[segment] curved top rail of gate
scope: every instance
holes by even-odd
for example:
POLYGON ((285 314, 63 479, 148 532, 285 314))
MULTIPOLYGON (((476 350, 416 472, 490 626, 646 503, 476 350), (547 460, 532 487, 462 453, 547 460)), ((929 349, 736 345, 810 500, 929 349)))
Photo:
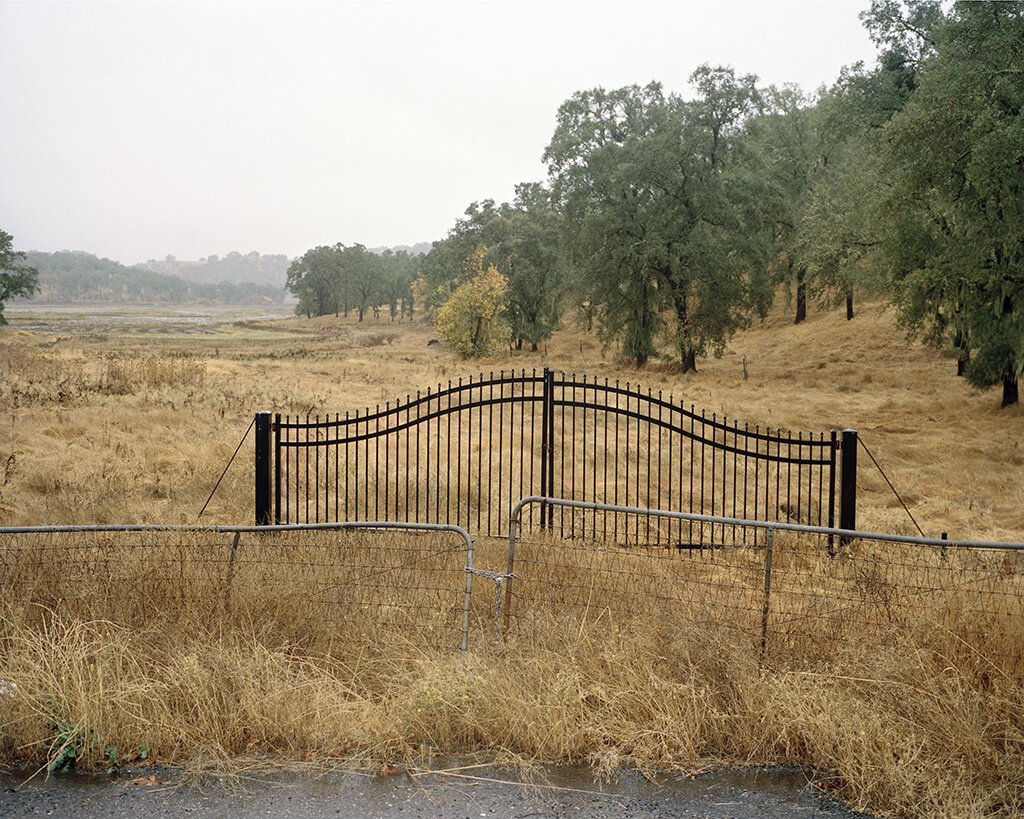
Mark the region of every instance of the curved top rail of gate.
MULTIPOLYGON (((520 376, 502 371, 496 377, 492 371, 486 378, 482 373, 475 382, 471 375, 465 384, 461 378, 455 383, 449 380, 447 388, 440 384, 433 393, 430 388, 407 395, 405 399, 396 399, 394 407, 387 401, 383 410, 377 405, 374 409, 366 408, 361 416, 359 411, 335 414, 333 421, 327 414, 322 421, 318 415, 311 421, 309 415, 304 422, 298 416, 293 420, 289 417, 276 422, 284 430, 342 430, 359 425, 384 422, 383 434, 395 433, 424 422, 469 409, 503 403, 541 401, 541 395, 504 395, 504 385, 543 383, 543 375, 537 375, 535 369, 530 375, 524 370, 520 376), (473 398, 473 391, 488 387, 492 391, 496 385, 500 390, 499 396, 473 398), (468 394, 468 400, 462 400, 463 394, 468 394), (434 404, 438 407, 431 411, 430 404, 434 404)), ((309 442, 294 439, 282 444, 290 447, 320 446, 349 443, 374 437, 378 434, 377 429, 357 435, 338 435, 334 438, 315 439, 309 442)))
POLYGON ((665 507, 683 511, 833 526, 835 518, 839 449, 837 433, 798 433, 744 424, 701 411, 635 385, 544 369, 472 376, 361 411, 301 417, 275 416, 257 439, 257 521, 278 523, 384 519, 456 524, 478 534, 498 536, 506 534, 509 514, 519 498, 534 495, 607 503, 665 507))
POLYGON ((553 405, 598 411, 603 410, 640 421, 644 421, 678 433, 697 443, 702 443, 728 451, 766 459, 808 464, 829 464, 828 450, 835 448, 834 441, 821 432, 817 438, 799 431, 795 439, 791 432, 768 428, 762 432, 759 424, 752 429, 746 422, 741 428, 738 421, 729 422, 724 415, 720 420, 714 412, 709 419, 704 411, 697 411, 691 403, 688 410, 684 405, 675 404, 672 394, 665 400, 662 390, 655 393, 649 388, 645 394, 638 384, 632 389, 628 381, 623 388, 618 380, 611 384, 606 378, 602 384, 596 377, 590 382, 584 374, 579 381, 573 372, 566 377, 553 379, 553 387, 564 390, 583 390, 582 400, 555 397, 553 405), (796 445, 809 451, 821 450, 822 455, 796 458, 731 447, 716 440, 718 431, 751 441, 773 442, 777 444, 796 445), (661 413, 656 416, 629 409, 598 402, 597 397, 599 393, 609 396, 640 399, 652 410, 662 410, 680 415, 680 423, 674 423, 670 417, 663 419, 661 413), (586 401, 586 390, 594 390, 594 400, 586 401), (711 437, 707 437, 706 429, 711 429, 711 437), (689 429, 685 424, 686 419, 690 421, 689 429), (697 431, 697 423, 702 431, 697 431))

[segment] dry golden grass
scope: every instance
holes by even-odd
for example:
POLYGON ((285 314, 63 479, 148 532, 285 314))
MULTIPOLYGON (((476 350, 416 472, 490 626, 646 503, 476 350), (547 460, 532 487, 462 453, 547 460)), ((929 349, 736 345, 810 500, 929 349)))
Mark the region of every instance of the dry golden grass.
MULTIPOLYGON (((466 363, 437 345, 428 347, 429 325, 326 317, 272 322, 255 336, 246 326, 228 326, 222 333, 160 339, 144 334, 53 335, 6 329, 0 339, 0 396, 6 433, 0 440, 0 523, 178 522, 194 519, 257 409, 299 414, 364 409, 481 370, 547 366, 636 383, 741 422, 799 431, 854 427, 893 480, 927 535, 948 531, 953 538, 1021 539, 1024 527, 1024 408, 998 409, 998 393, 977 391, 955 376, 955 363, 920 345, 907 343, 883 304, 869 304, 849 323, 837 312, 815 313, 797 328, 779 308, 762 324, 737 335, 723 358, 699 361, 699 373, 681 375, 673 362, 656 363, 638 372, 591 337, 569 327, 538 351, 466 363), (750 380, 742 379, 745 356, 750 380)), ((901 533, 917 531, 862 451, 858 523, 866 528, 901 533)), ((246 445, 204 517, 203 522, 244 523, 251 521, 251 444, 246 445)))
MULTIPOLYGON (((128 759, 143 753, 166 761, 272 751, 292 756, 399 763, 435 747, 505 759, 685 766, 708 760, 800 763, 819 769, 849 803, 900 816, 1011 816, 1024 814, 1024 702, 1020 670, 963 643, 982 639, 951 616, 961 598, 952 593, 894 631, 805 651, 784 643, 763 662, 755 639, 737 640, 737 630, 687 619, 685 607, 616 613, 610 605, 581 610, 572 627, 540 598, 502 646, 490 642, 493 584, 475 584, 471 652, 463 659, 428 636, 452 615, 436 598, 417 630, 381 614, 338 621, 324 615, 331 573, 341 562, 285 550, 278 564, 236 563, 225 597, 231 543, 222 537, 183 582, 184 553, 166 553, 158 565, 98 551, 82 566, 30 556, 0 579, 0 679, 17 684, 17 696, 0 695, 0 755, 44 762, 72 735, 82 765, 103 766, 107 745, 128 759)), ((955 376, 955 363, 903 339, 888 311, 873 303, 848 323, 837 313, 816 313, 798 328, 778 309, 765 324, 737 335, 726 355, 685 376, 669 361, 637 371, 586 334, 566 328, 540 350, 468 364, 428 342, 432 331, 425 325, 324 318, 226 326, 216 333, 159 339, 147 333, 55 335, 8 328, 0 336, 0 524, 193 522, 257 409, 299 414, 363 409, 471 372, 547 366, 641 384, 742 422, 801 430, 857 427, 929 536, 945 530, 954 538, 1024 540, 1024 410, 998 410, 998 394, 975 391, 955 376)), ((252 519, 251 441, 242 450, 200 522, 243 525, 252 519)), ((863 528, 909 534, 916 531, 878 474, 862 456, 858 521, 863 528)), ((780 543, 777 569, 795 588, 847 588, 793 544, 780 543)), ((1012 655, 1023 639, 1020 618, 995 616, 982 644, 1012 655)), ((746 582, 755 601, 757 560, 712 568, 724 590, 746 582)), ((582 589, 590 574, 569 565, 565 575, 582 589)))
MULTIPOLYGON (((532 562, 527 548, 519 556, 512 622, 506 641, 493 641, 493 591, 486 581, 476 584, 471 607, 470 652, 458 654, 464 555, 459 542, 375 534, 276 536, 270 541, 246 534, 237 549, 225 534, 150 533, 20 537, 4 546, 0 612, 3 679, 15 692, 0 694, 0 756, 42 765, 69 750, 83 767, 105 767, 114 753, 121 765, 146 756, 166 761, 222 760, 259 751, 326 763, 407 764, 438 749, 508 761, 590 762, 607 773, 619 765, 688 767, 719 761, 803 764, 852 805, 899 816, 1018 816, 1024 802, 1024 668, 961 650, 965 632, 937 623, 926 609, 885 628, 849 622, 859 639, 771 648, 764 658, 748 628, 758 611, 728 605, 745 597, 742 587, 757 554, 695 566, 663 556, 666 567, 631 576, 634 606, 625 605, 621 587, 595 584, 593 556, 574 549, 553 569, 550 554, 532 562), (683 584, 674 584, 679 600, 668 599, 661 575, 673 569, 706 586, 718 619, 695 619, 683 584)), ((1022 632, 1019 617, 988 637, 1019 652, 1022 632)), ((506 544, 484 541, 478 559, 497 560, 506 544)), ((808 561, 808 577, 829 569, 819 549, 808 561)), ((648 559, 622 549, 622 560, 648 559)), ((977 605, 979 596, 963 595, 960 602, 977 605)))

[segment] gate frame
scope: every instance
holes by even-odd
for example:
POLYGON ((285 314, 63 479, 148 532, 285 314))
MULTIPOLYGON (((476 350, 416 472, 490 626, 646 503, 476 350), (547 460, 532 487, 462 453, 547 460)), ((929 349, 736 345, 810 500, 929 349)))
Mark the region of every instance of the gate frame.
MULTIPOLYGON (((898 535, 838 528, 742 519, 637 507, 631 507, 538 496, 529 496, 520 500, 510 515, 507 562, 504 574, 506 581, 503 618, 504 632, 509 630, 515 576, 514 571, 516 540, 523 510, 531 505, 540 505, 542 509, 556 506, 577 509, 683 520, 695 522, 736 526, 764 531, 766 536, 761 645, 762 655, 766 646, 771 585, 772 551, 775 530, 827 535, 830 541, 836 535, 842 545, 860 539, 919 546, 938 547, 944 557, 950 548, 970 550, 1004 550, 1024 553, 1024 542, 975 541, 898 535)), ((837 556, 829 549, 830 558, 837 556)), ((856 432, 852 440, 856 443, 856 432)), ((496 631, 500 628, 496 620, 496 631)))
POLYGON ((156 524, 21 526, 0 527, 0 539, 5 535, 89 532, 209 532, 217 534, 233 534, 237 537, 242 533, 268 534, 289 531, 374 530, 442 532, 456 534, 465 542, 467 552, 465 568, 466 582, 462 619, 461 653, 465 655, 468 645, 469 617, 473 575, 482 573, 474 568, 473 560, 474 548, 472 538, 466 530, 456 525, 385 521, 349 521, 341 522, 239 526, 211 525, 172 525, 156 524))
MULTIPOLYGON (((281 413, 276 413, 272 421, 270 411, 261 411, 256 414, 254 495, 255 519, 257 525, 281 524, 281 432, 282 424, 281 413)), ((836 491, 836 453, 840 454, 838 506, 839 517, 837 529, 856 530, 856 498, 858 433, 853 429, 844 429, 840 439, 832 429, 830 451, 828 524, 830 529, 835 521, 836 491)), ((522 378, 541 383, 541 401, 540 486, 536 498, 553 496, 556 440, 555 435, 555 370, 545 366, 539 378, 535 369, 530 377, 526 370, 522 370, 522 378)), ((458 387, 453 387, 450 382, 447 392, 439 388, 436 397, 456 390, 481 388, 498 383, 505 383, 505 371, 501 372, 496 380, 492 371, 486 381, 482 373, 475 385, 471 375, 467 386, 460 379, 458 387)), ((570 376, 563 371, 558 385, 561 389, 583 387, 585 396, 588 383, 585 375, 582 382, 577 382, 575 372, 570 376)), ((552 512, 542 502, 540 517, 541 526, 552 526, 552 512)), ((607 382, 602 386, 595 380, 593 386, 610 392, 630 394, 628 381, 624 392, 617 384, 613 390, 607 382)), ((729 427, 713 418, 708 422, 702 415, 701 423, 729 431, 729 427)), ((321 425, 318 415, 315 424, 310 424, 308 417, 304 427, 330 426, 329 416, 321 425)), ((742 434, 771 439, 770 430, 763 433, 751 433, 746 427, 742 434)), ((687 411, 682 403, 677 408, 684 418, 687 414, 695 417, 693 410, 687 411)), ((377 415, 400 412, 398 403, 393 410, 389 407, 382 414, 378 405, 377 415)), ((712 459, 715 449, 728 449, 712 440, 712 459)), ((652 425, 656 421, 652 414, 646 421, 652 425)), ((638 400, 644 398, 638 387, 636 394, 638 400)), ((659 409, 665 403, 658 394, 659 409)), ((431 396, 428 389, 425 400, 430 402, 431 396)), ((416 404, 424 400, 417 393, 416 404)), ((576 406, 572 401, 562 406, 576 406)), ((516 371, 512 370, 510 375, 514 380, 516 371)), ((780 435, 777 442, 780 447, 782 440, 780 435)), ((647 400, 655 400, 648 393, 647 400)), ((769 464, 774 459, 766 457, 769 464)), ((737 425, 735 434, 740 434, 737 425)), ((359 421, 357 412, 355 423, 359 421)), ((692 435, 688 439, 696 441, 692 435)))

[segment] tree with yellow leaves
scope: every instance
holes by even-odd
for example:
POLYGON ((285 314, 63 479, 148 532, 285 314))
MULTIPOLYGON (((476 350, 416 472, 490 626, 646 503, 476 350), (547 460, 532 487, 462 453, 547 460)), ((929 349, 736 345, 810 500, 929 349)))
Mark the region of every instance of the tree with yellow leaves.
POLYGON ((508 281, 493 265, 483 269, 483 247, 477 247, 466 260, 465 265, 469 277, 438 310, 436 317, 436 330, 454 351, 468 358, 497 352, 509 344, 511 333, 507 318, 508 306, 508 281))

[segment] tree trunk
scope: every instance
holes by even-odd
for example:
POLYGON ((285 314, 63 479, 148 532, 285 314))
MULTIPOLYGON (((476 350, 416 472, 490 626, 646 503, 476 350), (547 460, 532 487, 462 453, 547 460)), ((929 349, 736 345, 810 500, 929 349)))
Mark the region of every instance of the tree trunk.
POLYGON ((796 312, 794 324, 798 324, 806 319, 807 311, 807 307, 806 303, 807 299, 806 268, 799 268, 796 274, 797 287, 796 288, 796 312))
POLYGON ((681 337, 678 342, 681 358, 681 362, 684 373, 692 371, 696 372, 695 359, 695 351, 689 339, 688 312, 688 304, 686 294, 674 294, 674 300, 681 337))
POLYGON ((846 318, 848 321, 854 319, 853 300, 853 296, 852 292, 847 292, 846 297, 846 318))
POLYGON ((471 336, 471 346, 474 354, 478 353, 478 345, 484 323, 484 319, 482 316, 478 316, 474 329, 471 336))
POLYGON ((965 336, 962 330, 955 330, 953 337, 953 346, 957 351, 957 377, 963 377, 965 373, 966 367, 970 360, 970 354, 967 348, 965 336))
POLYGON ((1018 382, 1016 378, 1010 375, 1006 375, 1003 379, 1003 393, 1002 397, 1001 408, 1003 408, 1019 402, 1018 382))

